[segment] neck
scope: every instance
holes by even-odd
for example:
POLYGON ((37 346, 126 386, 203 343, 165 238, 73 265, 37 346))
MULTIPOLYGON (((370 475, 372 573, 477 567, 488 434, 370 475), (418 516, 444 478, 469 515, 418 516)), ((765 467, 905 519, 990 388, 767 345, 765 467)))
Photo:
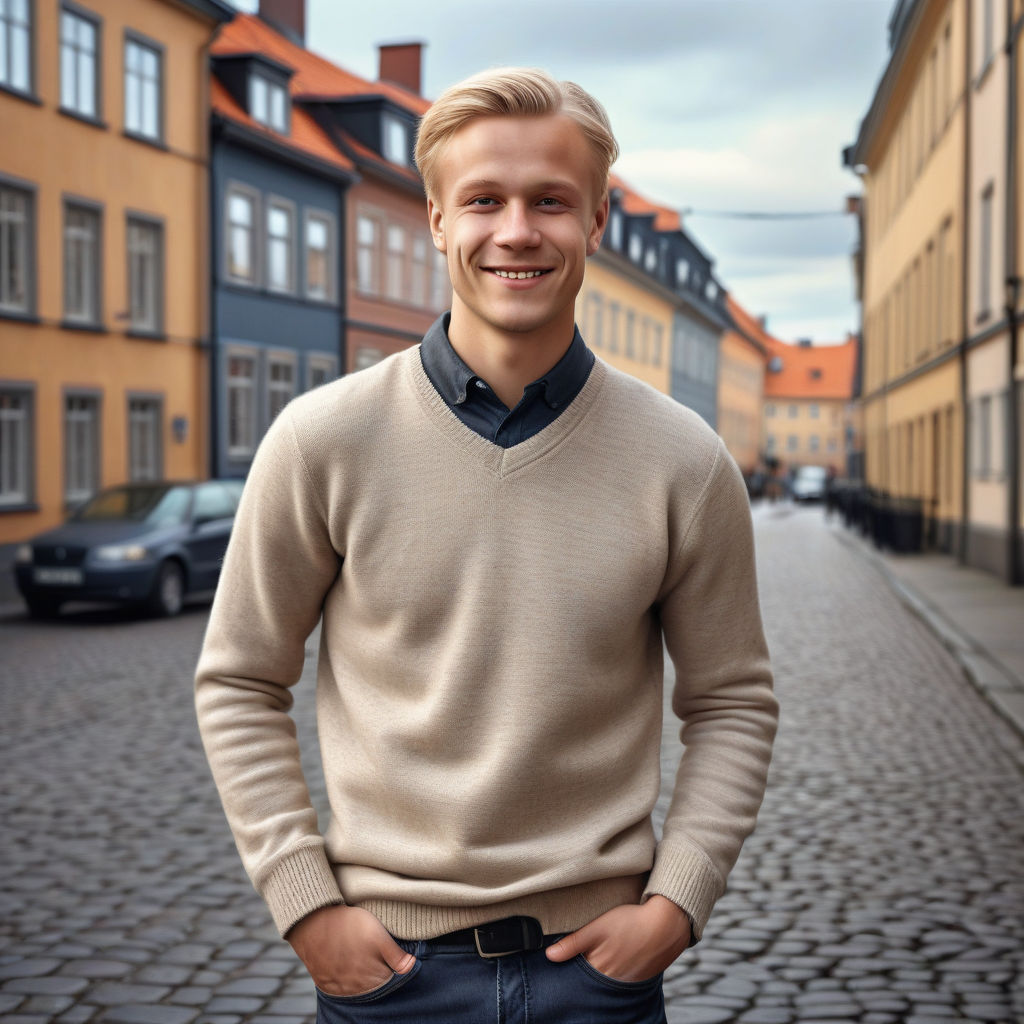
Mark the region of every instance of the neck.
POLYGON ((574 336, 574 320, 572 306, 568 316, 535 331, 513 332, 503 331, 470 315, 454 301, 448 331, 448 339, 458 355, 475 374, 486 381, 501 401, 511 410, 517 405, 526 387, 552 369, 568 351, 574 336))

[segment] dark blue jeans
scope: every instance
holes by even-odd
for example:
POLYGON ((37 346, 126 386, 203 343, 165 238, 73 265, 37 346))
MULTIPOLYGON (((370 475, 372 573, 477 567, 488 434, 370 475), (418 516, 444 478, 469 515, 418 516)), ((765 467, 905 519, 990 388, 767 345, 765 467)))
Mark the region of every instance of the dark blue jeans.
POLYGON ((405 975, 395 975, 381 987, 364 995, 340 998, 317 991, 317 1024, 554 1024, 666 1024, 661 975, 643 982, 623 982, 600 975, 582 956, 562 964, 549 962, 543 950, 484 960, 472 949, 448 946, 436 940, 421 942, 398 940, 403 949, 416 955, 416 965, 405 975))

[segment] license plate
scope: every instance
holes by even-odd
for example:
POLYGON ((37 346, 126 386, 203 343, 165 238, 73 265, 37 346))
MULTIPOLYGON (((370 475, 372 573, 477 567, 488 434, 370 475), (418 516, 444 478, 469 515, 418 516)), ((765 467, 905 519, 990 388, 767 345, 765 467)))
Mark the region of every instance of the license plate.
POLYGON ((34 581, 39 584, 62 585, 81 585, 83 581, 82 569, 62 567, 39 567, 34 569, 34 581))

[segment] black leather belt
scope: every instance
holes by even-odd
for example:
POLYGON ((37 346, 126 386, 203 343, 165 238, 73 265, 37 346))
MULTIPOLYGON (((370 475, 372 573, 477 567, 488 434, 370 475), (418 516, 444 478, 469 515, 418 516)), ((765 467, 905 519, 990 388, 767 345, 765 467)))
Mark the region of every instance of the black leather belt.
POLYGON ((538 950, 544 948, 544 935, 539 921, 533 917, 516 916, 447 934, 432 941, 453 945, 463 944, 476 950, 482 958, 495 958, 522 952, 538 950))

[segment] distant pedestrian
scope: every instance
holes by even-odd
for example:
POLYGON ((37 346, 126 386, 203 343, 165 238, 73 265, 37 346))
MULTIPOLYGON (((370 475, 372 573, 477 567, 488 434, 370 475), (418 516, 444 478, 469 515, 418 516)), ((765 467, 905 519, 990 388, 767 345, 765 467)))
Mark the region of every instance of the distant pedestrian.
POLYGON ((573 324, 587 257, 597 251, 608 216, 608 169, 618 150, 602 106, 579 87, 534 70, 506 69, 477 75, 445 92, 423 119, 416 150, 434 245, 447 256, 454 301, 416 347, 297 399, 277 418, 259 449, 242 499, 197 672, 197 711, 207 754, 247 871, 319 989, 318 1022, 664 1022, 661 973, 699 937, 759 809, 777 719, 755 583, 752 530, 743 478, 721 442, 698 415, 596 359, 573 324), (323 836, 308 793, 289 709, 308 637, 321 617, 317 702, 320 745, 332 818, 323 836), (677 670, 672 702, 686 747, 660 842, 650 819, 659 792, 664 642, 677 670))

